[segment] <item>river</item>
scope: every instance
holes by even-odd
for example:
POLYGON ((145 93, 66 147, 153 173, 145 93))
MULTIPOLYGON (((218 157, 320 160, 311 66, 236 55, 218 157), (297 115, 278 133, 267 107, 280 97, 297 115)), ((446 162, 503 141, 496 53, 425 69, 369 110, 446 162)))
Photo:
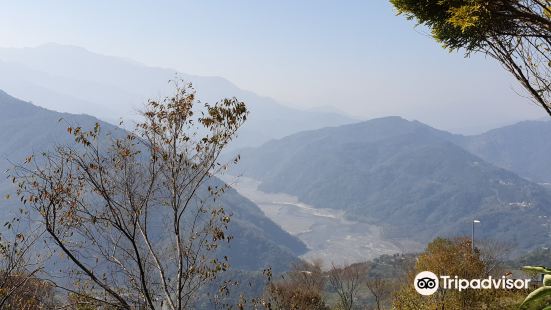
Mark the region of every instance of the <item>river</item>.
POLYGON ((292 235, 296 236, 306 244, 309 250, 303 257, 308 260, 321 259, 326 267, 332 264, 339 265, 365 261, 386 254, 402 253, 406 248, 417 247, 407 242, 392 240, 385 240, 382 235, 382 230, 379 226, 345 219, 343 211, 330 209, 319 209, 301 202, 298 198, 287 194, 266 193, 258 189, 259 182, 251 178, 241 177, 237 178, 226 176, 224 180, 233 187, 243 196, 256 203, 266 216, 292 235))

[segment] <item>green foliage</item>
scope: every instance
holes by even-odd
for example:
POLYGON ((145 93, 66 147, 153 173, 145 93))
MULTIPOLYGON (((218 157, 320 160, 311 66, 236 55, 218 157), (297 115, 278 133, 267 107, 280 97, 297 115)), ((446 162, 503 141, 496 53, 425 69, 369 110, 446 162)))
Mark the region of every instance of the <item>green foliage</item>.
POLYGON ((516 18, 515 14, 522 14, 516 6, 521 6, 521 1, 498 1, 476 0, 390 0, 400 14, 404 14, 409 19, 416 19, 418 23, 429 27, 434 38, 448 48, 452 50, 464 48, 468 51, 476 50, 484 47, 492 36, 513 33, 520 34, 525 33, 523 21, 516 18))
POLYGON ((528 295, 522 304, 520 309, 527 310, 533 310, 542 309, 542 304, 546 302, 544 301, 550 297, 551 297, 551 287, 547 286, 543 286, 539 288, 538 288, 528 295))
POLYGON ((551 297, 551 269, 543 266, 526 266, 522 269, 531 273, 540 273, 544 274, 543 283, 542 287, 535 290, 528 295, 521 305, 520 310, 531 310, 546 309, 551 308, 551 305, 549 305, 549 301, 551 297), (547 304, 548 306, 544 306, 547 304))
POLYGON ((416 19, 419 24, 428 26, 431 30, 434 38, 448 48, 455 49, 462 47, 469 49, 473 49, 479 46, 482 42, 485 31, 480 31, 488 21, 483 7, 475 1, 450 1, 428 0, 417 1, 415 0, 391 0, 391 3, 395 6, 399 13, 406 15, 408 19, 416 19))
POLYGON ((429 28, 434 39, 450 50, 464 49, 467 56, 472 52, 482 52, 498 60, 519 82, 528 92, 535 101, 551 116, 551 64, 549 56, 551 49, 551 43, 548 36, 551 31, 551 18, 550 1, 530 0, 498 0, 494 1, 480 0, 390 0, 400 14, 404 14, 409 19, 415 19, 419 24, 429 28))
POLYGON ((548 267, 538 266, 526 266, 522 268, 525 269, 523 270, 530 272, 535 272, 542 273, 548 275, 550 275, 551 273, 551 269, 546 268, 548 267))

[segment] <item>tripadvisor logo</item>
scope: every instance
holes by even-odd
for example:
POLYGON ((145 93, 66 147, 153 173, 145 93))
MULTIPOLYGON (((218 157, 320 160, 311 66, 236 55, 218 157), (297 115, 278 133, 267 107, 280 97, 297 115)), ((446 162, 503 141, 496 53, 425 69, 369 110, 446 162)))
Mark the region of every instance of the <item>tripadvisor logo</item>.
POLYGON ((528 289, 531 279, 513 279, 503 276, 500 278, 494 278, 490 276, 484 279, 463 279, 458 277, 442 276, 438 277, 433 273, 429 271, 423 271, 416 275, 414 282, 414 288, 419 294, 427 296, 434 294, 439 288, 456 290, 460 291, 468 289, 528 289))
POLYGON ((424 271, 418 274, 417 274, 414 281, 414 285, 415 289, 419 294, 427 296, 434 294, 438 290, 439 286, 439 280, 437 276, 433 273, 429 271, 424 271))

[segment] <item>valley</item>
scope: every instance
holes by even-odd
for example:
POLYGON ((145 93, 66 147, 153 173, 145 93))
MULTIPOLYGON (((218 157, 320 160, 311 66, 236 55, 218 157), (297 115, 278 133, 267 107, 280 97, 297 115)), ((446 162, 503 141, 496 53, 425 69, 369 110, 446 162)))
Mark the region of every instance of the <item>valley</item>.
POLYGON ((135 310, 217 310, 221 309, 296 310, 474 310, 551 310, 551 42, 551 0, 487 1, 395 0, 377 1, 67 1, 54 3, 30 0, 2 2, 0 18, 0 309, 135 310))
MULTIPOLYGON (((465 149, 461 142, 466 138, 433 128, 417 121, 409 121, 399 117, 386 117, 354 124, 303 132, 266 143, 260 147, 244 149, 240 152, 241 160, 231 174, 245 176, 260 181, 258 189, 266 193, 284 193, 297 197, 298 201, 316 208, 335 210, 341 218, 383 227, 385 240, 400 240, 405 239, 424 244, 437 237, 448 237, 468 235, 471 221, 475 217, 485 224, 478 234, 480 238, 507 241, 515 244, 515 253, 540 247, 548 242, 541 216, 549 216, 551 201, 551 193, 542 186, 511 171, 501 168, 502 164, 486 161, 465 149)), ((542 128, 547 123, 535 124, 542 128)), ((373 231, 364 227, 362 231, 373 231)))
POLYGON ((376 225, 345 219, 344 211, 324 208, 318 209, 302 202, 296 197, 287 194, 277 193, 267 193, 258 189, 259 181, 246 177, 224 176, 224 181, 230 184, 243 196, 254 202, 263 212, 269 218, 287 232, 297 237, 308 246, 308 251, 300 257, 309 260, 322 260, 325 267, 329 267, 333 264, 338 265, 367 261, 385 254, 391 254, 418 251, 422 250, 422 244, 406 240, 389 240, 383 237, 382 228, 376 225))

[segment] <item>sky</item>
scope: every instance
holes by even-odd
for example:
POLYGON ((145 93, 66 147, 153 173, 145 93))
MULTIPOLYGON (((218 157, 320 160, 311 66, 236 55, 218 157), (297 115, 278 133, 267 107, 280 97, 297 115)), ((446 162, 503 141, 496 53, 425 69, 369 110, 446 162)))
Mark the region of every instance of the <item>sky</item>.
POLYGON ((387 0, 347 1, 256 1, 229 0, 179 1, 112 0, 78 1, 55 0, 49 1, 0 1, 0 47, 30 47, 51 42, 80 46, 99 53, 132 59, 148 65, 172 68, 191 74, 224 77, 240 87, 275 99, 285 104, 300 108, 317 108, 339 110, 358 119, 366 119, 389 115, 398 115, 425 122, 438 128, 465 133, 472 133, 521 120, 545 117, 542 111, 521 95, 522 89, 495 61, 482 55, 466 58, 460 53, 449 53, 431 39, 426 30, 397 15, 387 0))

